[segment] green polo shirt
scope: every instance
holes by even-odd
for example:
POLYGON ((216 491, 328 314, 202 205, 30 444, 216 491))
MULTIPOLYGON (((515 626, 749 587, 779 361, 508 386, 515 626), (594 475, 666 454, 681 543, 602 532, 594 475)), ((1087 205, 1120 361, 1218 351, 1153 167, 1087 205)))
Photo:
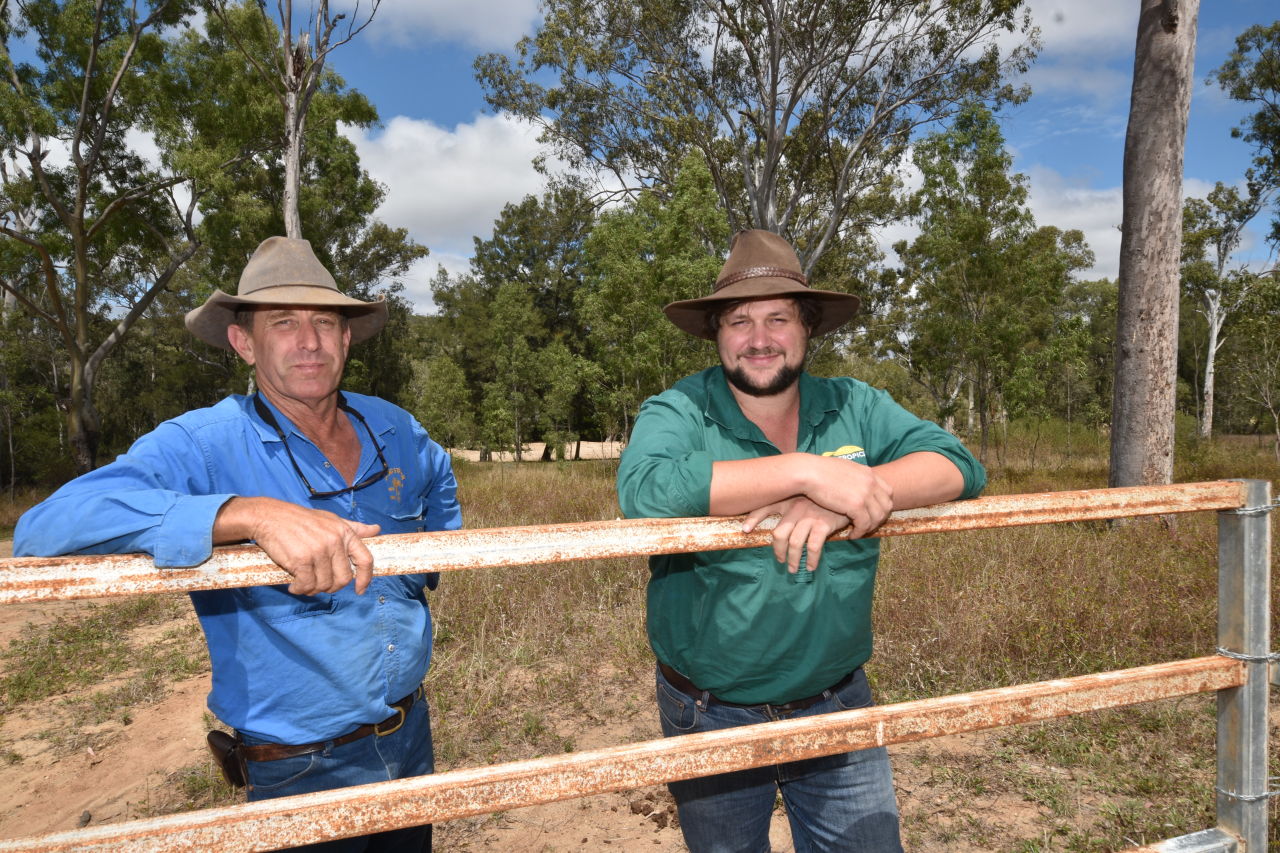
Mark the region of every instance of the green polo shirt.
MULTIPOLYGON (((781 703, 819 693, 865 662, 873 651, 870 616, 879 549, 878 539, 827 543, 818 570, 807 578, 789 574, 768 548, 652 556, 647 599, 648 635, 656 657, 722 699, 739 703, 781 703)), ((708 515, 713 461, 755 458, 781 453, 742 413, 718 366, 678 381, 670 390, 644 401, 620 463, 617 486, 622 512, 628 517, 691 517, 708 515)), ((875 466, 917 451, 935 451, 952 460, 964 476, 964 497, 975 497, 985 484, 985 470, 954 435, 900 407, 887 393, 850 378, 822 379, 801 375, 798 451, 839 456, 875 466)))

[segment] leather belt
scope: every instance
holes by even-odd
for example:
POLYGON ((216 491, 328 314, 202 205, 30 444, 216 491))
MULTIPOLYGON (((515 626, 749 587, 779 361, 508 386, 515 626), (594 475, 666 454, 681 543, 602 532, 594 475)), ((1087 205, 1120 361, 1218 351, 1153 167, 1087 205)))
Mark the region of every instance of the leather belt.
POLYGON ((860 668, 855 670, 821 693, 815 695, 778 704, 768 703, 745 704, 732 702, 721 699, 695 685, 686 677, 664 663, 658 661, 658 668, 670 684, 700 704, 705 696, 708 703, 714 702, 725 706, 743 708, 766 708, 778 713, 788 713, 806 709, 846 686, 851 682, 860 668))
POLYGON ((413 693, 392 704, 397 713, 378 723, 363 725, 345 735, 328 741, 299 745, 275 744, 270 743, 257 745, 239 744, 239 751, 247 761, 271 761, 323 751, 327 748, 339 746, 358 740, 372 734, 382 737, 396 732, 403 726, 409 710, 417 699, 425 695, 424 687, 420 685, 413 693))

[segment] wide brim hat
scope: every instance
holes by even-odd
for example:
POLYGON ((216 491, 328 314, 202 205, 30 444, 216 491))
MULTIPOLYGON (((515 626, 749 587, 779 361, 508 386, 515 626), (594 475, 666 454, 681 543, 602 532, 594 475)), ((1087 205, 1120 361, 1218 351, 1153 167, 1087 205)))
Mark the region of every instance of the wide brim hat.
POLYGON ((780 236, 765 230, 753 229, 739 232, 735 237, 728 257, 709 296, 672 302, 662 309, 670 321, 688 334, 713 341, 717 335, 707 325, 707 314, 727 303, 746 300, 806 296, 817 300, 822 314, 811 334, 816 336, 830 332, 847 322, 856 314, 860 301, 855 295, 810 288, 793 247, 780 236))
POLYGON ((379 332, 387 322, 388 312, 385 300, 366 302, 344 295, 338 288, 332 275, 315 256, 308 240, 270 237, 259 245, 243 269, 235 296, 216 289, 203 305, 185 314, 185 325, 192 334, 206 343, 228 350, 232 349, 227 337, 227 329, 234 322, 236 312, 247 307, 267 305, 290 305, 338 310, 347 317, 353 344, 369 339, 379 332))

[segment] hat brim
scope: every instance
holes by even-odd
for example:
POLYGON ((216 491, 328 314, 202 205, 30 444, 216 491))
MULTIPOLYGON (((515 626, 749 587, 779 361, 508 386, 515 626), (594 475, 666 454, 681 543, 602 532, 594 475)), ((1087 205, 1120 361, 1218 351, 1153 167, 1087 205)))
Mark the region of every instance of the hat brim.
POLYGON ((859 297, 850 294, 813 289, 790 279, 773 277, 762 277, 748 279, 726 286, 709 296, 672 302, 662 309, 670 321, 683 331, 696 337, 714 341, 717 337, 707 326, 706 318, 709 311, 728 302, 745 300, 807 296, 816 299, 822 309, 820 319, 811 334, 816 336, 828 333, 842 326, 855 316, 860 305, 859 297))
POLYGON ((387 324, 388 308, 385 298, 369 303, 350 297, 334 289, 309 285, 281 285, 259 289, 249 296, 240 297, 216 289, 202 305, 186 314, 185 326, 194 336, 213 346, 232 351, 227 335, 227 329, 234 322, 236 311, 246 307, 269 305, 292 305, 335 309, 348 318, 352 345, 375 336, 387 324))

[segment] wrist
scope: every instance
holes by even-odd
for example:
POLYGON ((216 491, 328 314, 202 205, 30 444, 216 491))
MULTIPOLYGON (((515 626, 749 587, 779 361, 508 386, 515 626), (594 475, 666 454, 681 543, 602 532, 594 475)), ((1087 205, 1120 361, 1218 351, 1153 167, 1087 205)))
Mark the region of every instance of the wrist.
POLYGON ((235 496, 222 505, 214 519, 213 534, 214 544, 225 544, 255 540, 256 536, 255 523, 262 515, 264 498, 235 496))

